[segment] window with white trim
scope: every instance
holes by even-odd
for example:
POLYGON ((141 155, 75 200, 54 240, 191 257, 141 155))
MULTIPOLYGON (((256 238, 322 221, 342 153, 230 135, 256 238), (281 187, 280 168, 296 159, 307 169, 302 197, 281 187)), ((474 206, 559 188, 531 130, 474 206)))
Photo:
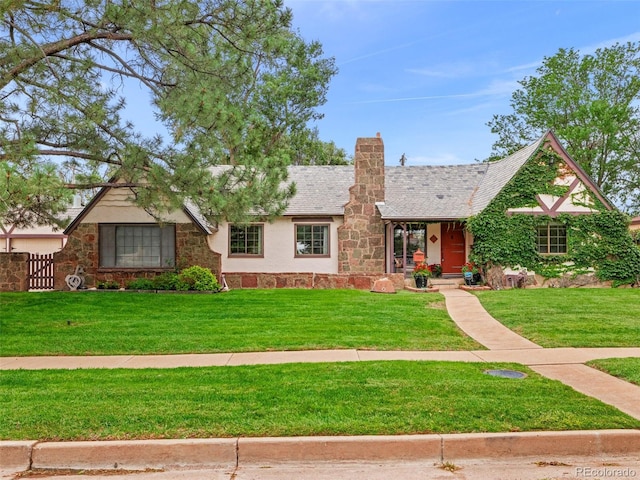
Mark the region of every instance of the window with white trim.
POLYGON ((263 224, 252 224, 250 225, 230 225, 229 232, 229 255, 248 256, 263 256, 263 224))
POLYGON ((563 254, 567 253, 567 241, 566 226, 554 223, 537 227, 537 243, 538 253, 543 254, 563 254))
POLYGON ((156 224, 101 224, 99 227, 100 267, 111 268, 172 268, 175 264, 175 225, 168 225, 160 226, 156 224))
POLYGON ((298 224, 295 226, 296 236, 296 256, 329 256, 329 225, 323 224, 298 224))

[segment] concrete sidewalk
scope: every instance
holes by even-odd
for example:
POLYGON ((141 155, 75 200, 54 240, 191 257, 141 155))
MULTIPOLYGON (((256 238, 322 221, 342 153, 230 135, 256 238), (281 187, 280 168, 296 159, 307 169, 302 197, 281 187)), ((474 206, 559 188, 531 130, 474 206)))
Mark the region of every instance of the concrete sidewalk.
MULTIPOLYGON (((223 451, 225 456, 224 465, 237 468, 241 458, 251 464, 247 459, 258 458, 257 463, 273 461, 356 461, 431 460, 443 462, 472 458, 496 459, 526 455, 555 456, 630 455, 636 459, 640 453, 640 430, 617 431, 561 432, 544 432, 456 435, 424 435, 389 437, 330 437, 254 439, 215 439, 196 441, 175 440, 130 442, 76 442, 54 443, 24 442, 0 442, 0 467, 6 467, 10 457, 22 467, 64 468, 65 458, 77 468, 124 468, 122 461, 133 466, 137 461, 149 466, 155 458, 166 467, 169 451, 185 457, 184 463, 194 468, 223 451), (79 465, 80 458, 89 459, 87 465, 79 465), (197 453, 202 448, 206 453, 197 453)), ((447 309, 454 322, 466 333, 488 349, 471 351, 396 351, 342 350, 232 353, 189 355, 138 355, 67 357, 0 357, 0 370, 29 369, 121 368, 166 368, 314 362, 337 362, 391 360, 424 360, 478 362, 506 362, 526 365, 542 375, 562 382, 585 394, 599 399, 640 420, 640 387, 587 367, 584 363, 594 359, 640 357, 640 348, 544 348, 519 336, 495 320, 484 310, 475 296, 460 289, 442 289, 447 309)))
POLYGON ((615 407, 633 417, 640 419, 640 387, 584 365, 585 362, 599 358, 640 357, 640 349, 634 348, 616 349, 612 348, 598 349, 565 348, 557 349, 545 349, 534 343, 521 337, 504 326, 488 314, 474 295, 459 289, 444 289, 441 293, 445 296, 447 309, 454 322, 477 342, 487 347, 491 351, 478 354, 486 361, 511 361, 528 365, 539 374, 566 384, 583 393, 615 407))
POLYGON ((549 348, 459 351, 379 351, 350 349, 340 350, 315 350, 206 354, 154 355, 86 356, 0 357, 0 370, 80 369, 85 368, 129 368, 133 369, 226 366, 297 363, 342 362, 372 361, 393 360, 483 362, 503 362, 518 363, 529 366, 544 365, 568 365, 583 364, 592 360, 607 358, 621 358, 640 357, 640 347, 626 348, 549 348))

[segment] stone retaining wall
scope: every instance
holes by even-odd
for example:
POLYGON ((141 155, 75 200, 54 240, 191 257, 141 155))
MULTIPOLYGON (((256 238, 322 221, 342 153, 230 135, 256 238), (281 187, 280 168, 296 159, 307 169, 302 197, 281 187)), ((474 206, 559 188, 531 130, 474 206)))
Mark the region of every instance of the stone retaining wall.
POLYGON ((404 288, 404 274, 355 273, 329 274, 308 272, 296 273, 256 273, 250 272, 236 273, 224 273, 225 280, 230 289, 255 288, 265 289, 278 288, 330 289, 348 289, 371 290, 375 281, 386 277, 392 281, 397 291, 404 288))
POLYGON ((20 252, 22 253, 0 253, 0 291, 28 291, 28 253, 20 252))

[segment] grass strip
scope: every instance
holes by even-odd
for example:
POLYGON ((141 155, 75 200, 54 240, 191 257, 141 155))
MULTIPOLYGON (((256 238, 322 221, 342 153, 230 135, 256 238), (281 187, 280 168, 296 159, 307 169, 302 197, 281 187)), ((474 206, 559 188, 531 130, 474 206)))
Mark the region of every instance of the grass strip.
POLYGON ((492 316, 517 333, 544 347, 640 347, 640 289, 608 289, 604 288, 562 289, 541 288, 539 289, 517 289, 498 291, 475 292, 483 306, 492 316))
POLYGON ((588 365, 592 367, 624 380, 640 386, 640 358, 614 358, 610 359, 601 359, 588 362, 588 365))
POLYGON ((427 295, 401 291, 393 296, 355 290, 237 290, 220 294, 149 294, 130 292, 76 292, 0 293, 0 330, 2 337, 0 355, 6 356, 152 354, 204 353, 347 348, 388 350, 467 350, 484 348, 460 331, 447 314, 442 296, 437 294, 427 295))
POLYGON ((547 379, 521 365, 474 363, 389 361, 198 368, 131 370, 77 370, 3 371, 0 393, 3 414, 0 418, 0 440, 84 440, 266 436, 398 434, 640 428, 640 422, 597 400, 582 395, 559 382, 547 379), (493 377, 482 373, 488 369, 506 369, 523 370, 528 376, 523 379, 493 377))

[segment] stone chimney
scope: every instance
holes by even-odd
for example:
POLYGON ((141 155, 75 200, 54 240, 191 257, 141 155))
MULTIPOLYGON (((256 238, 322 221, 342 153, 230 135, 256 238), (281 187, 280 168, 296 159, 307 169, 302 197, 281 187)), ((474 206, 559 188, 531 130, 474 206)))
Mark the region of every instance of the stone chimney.
POLYGON ((345 205, 344 214, 344 224, 338 229, 339 273, 385 273, 385 226, 376 207, 376 202, 384 202, 385 198, 384 145, 379 133, 375 138, 357 138, 355 150, 355 183, 350 189, 350 201, 345 205))

